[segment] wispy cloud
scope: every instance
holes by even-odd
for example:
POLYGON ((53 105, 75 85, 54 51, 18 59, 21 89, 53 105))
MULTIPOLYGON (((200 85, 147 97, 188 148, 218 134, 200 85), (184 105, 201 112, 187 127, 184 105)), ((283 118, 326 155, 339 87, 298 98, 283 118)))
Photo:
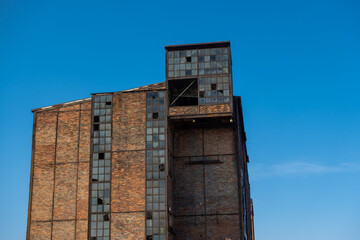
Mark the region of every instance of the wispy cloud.
POLYGON ((287 162, 270 165, 260 164, 254 164, 254 166, 250 167, 250 174, 251 178, 255 180, 269 177, 280 176, 301 176, 313 174, 339 173, 350 172, 360 172, 360 163, 350 162, 339 163, 338 165, 328 165, 317 163, 311 163, 303 161, 294 161, 292 162, 287 162))

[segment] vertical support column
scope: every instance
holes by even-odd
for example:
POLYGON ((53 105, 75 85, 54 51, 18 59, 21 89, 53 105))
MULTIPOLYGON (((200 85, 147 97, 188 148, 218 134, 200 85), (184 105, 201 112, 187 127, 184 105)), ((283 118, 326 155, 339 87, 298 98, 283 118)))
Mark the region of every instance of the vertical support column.
POLYGON ((166 194, 166 128, 165 103, 164 92, 149 92, 146 97, 147 102, 146 115, 146 240, 166 240, 167 232, 167 217, 166 194))
POLYGON ((90 183, 89 200, 90 204, 89 211, 89 239, 92 240, 100 239, 105 240, 110 240, 110 215, 111 171, 112 128, 112 95, 97 95, 92 97, 92 129, 91 148, 90 177, 90 183))

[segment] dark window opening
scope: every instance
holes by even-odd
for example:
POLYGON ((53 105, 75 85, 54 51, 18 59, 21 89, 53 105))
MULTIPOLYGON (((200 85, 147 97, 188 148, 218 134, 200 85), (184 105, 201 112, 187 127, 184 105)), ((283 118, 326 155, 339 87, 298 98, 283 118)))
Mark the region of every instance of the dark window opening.
POLYGON ((159 115, 159 113, 157 112, 153 112, 152 115, 152 119, 158 119, 159 115))
POLYGON ((99 159, 104 159, 104 153, 99 153, 99 159))
POLYGON ((216 90, 216 86, 217 88, 216 84, 211 84, 211 90, 216 90))
POLYGON ((159 169, 160 171, 164 171, 165 169, 165 168, 164 164, 159 164, 159 169))
POLYGON ((223 96, 223 90, 217 90, 218 95, 217 93, 218 96, 223 96))
POLYGON ((105 103, 107 104, 105 105, 111 105, 111 102, 109 101, 105 103))
POLYGON ((97 179, 93 178, 92 177, 92 181, 97 182, 95 181, 99 181, 97 179))
POLYGON ((99 124, 94 124, 94 131, 100 130, 99 129, 99 124))
POLYGON ((198 88, 197 79, 183 79, 179 80, 172 80, 168 82, 169 86, 169 98, 170 106, 193 106, 198 104, 198 88))
POLYGON ((109 217, 108 214, 104 214, 103 219, 105 221, 109 221, 109 217))
POLYGON ((210 57, 210 61, 216 61, 216 56, 215 55, 211 55, 210 57))
POLYGON ((191 62, 191 57, 186 57, 186 62, 189 63, 191 62))
POLYGON ((146 212, 146 219, 152 219, 152 212, 146 212))
POLYGON ((91 237, 91 240, 97 240, 97 237, 91 237))
POLYGON ((98 205, 102 205, 103 203, 103 199, 99 198, 97 198, 97 203, 98 205))
POLYGON ((205 97, 205 92, 204 91, 200 91, 200 97, 203 98, 205 97))
POLYGON ((94 122, 99 122, 99 116, 94 116, 94 122))
POLYGON ((152 240, 153 239, 152 235, 148 235, 146 238, 146 240, 152 240))

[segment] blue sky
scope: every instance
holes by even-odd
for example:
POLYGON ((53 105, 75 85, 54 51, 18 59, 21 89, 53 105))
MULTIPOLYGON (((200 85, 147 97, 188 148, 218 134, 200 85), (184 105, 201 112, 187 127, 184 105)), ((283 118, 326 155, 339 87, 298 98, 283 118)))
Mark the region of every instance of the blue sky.
POLYGON ((308 239, 325 240, 360 239, 360 63, 360 2, 353 0, 333 0, 214 1, 38 1, 0 0, 0 124, 4 127, 1 132, 0 185, 1 193, 0 202, 2 217, 0 223, 1 239, 25 239, 32 136, 32 115, 30 109, 88 97, 94 92, 118 91, 165 80, 165 62, 164 45, 230 40, 232 45, 234 93, 242 97, 250 160, 249 170, 255 210, 255 234, 257 240, 298 240, 308 239))

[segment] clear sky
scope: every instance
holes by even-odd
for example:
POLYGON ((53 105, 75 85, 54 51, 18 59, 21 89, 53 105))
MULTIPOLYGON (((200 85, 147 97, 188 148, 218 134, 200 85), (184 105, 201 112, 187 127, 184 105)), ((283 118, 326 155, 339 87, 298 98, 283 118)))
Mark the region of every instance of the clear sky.
POLYGON ((90 93, 123 90, 165 80, 165 45, 231 40, 232 49, 234 93, 242 97, 250 160, 250 179, 255 211, 255 235, 257 240, 301 240, 305 239, 328 240, 360 240, 360 7, 360 2, 356 0, 334 0, 208 1, 124 1, 40 1, 0 0, 0 123, 2 127, 0 142, 1 155, 0 160, 0 209, 1 214, 0 223, 1 239, 25 239, 27 214, 32 132, 32 116, 31 109, 89 97, 90 93))

